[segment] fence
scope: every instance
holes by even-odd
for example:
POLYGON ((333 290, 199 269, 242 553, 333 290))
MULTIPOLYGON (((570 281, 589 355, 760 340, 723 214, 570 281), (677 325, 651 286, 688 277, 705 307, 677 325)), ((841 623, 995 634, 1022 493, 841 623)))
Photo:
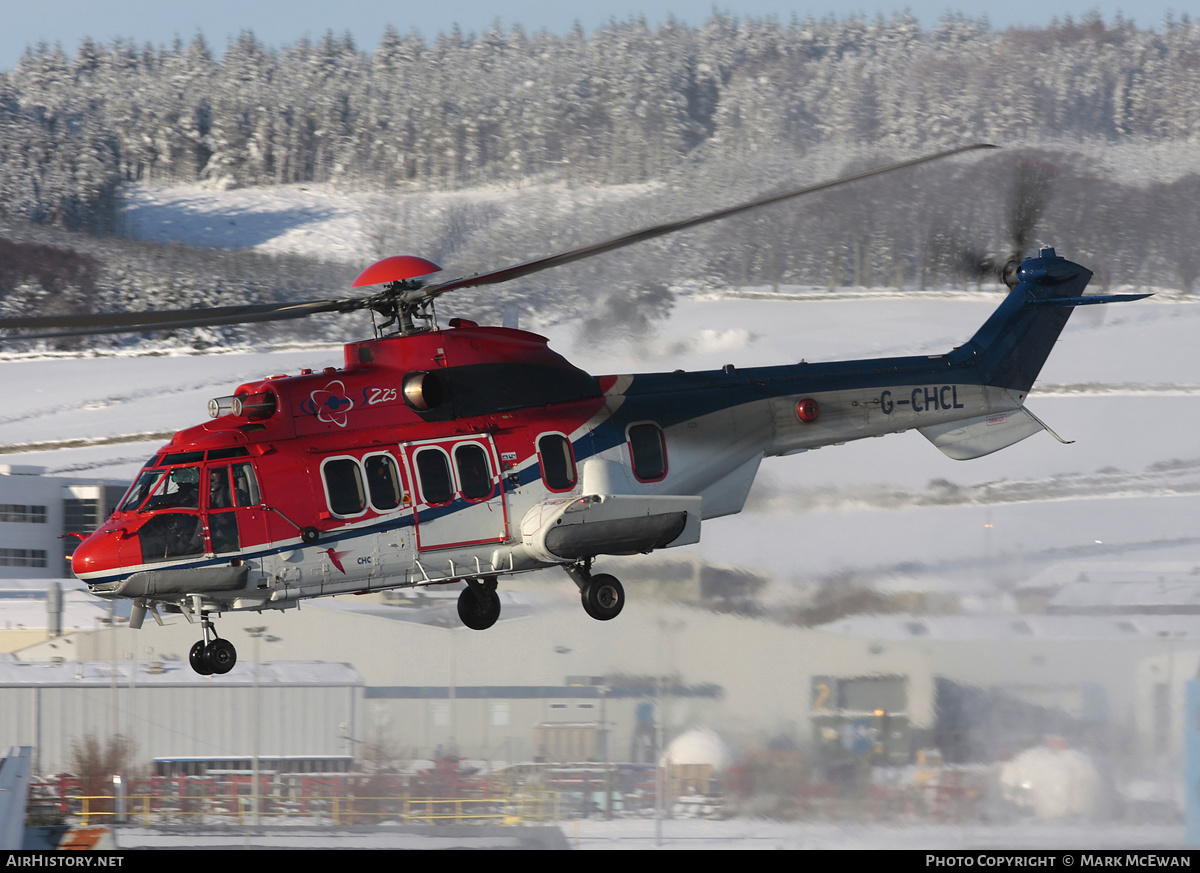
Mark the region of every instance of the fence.
POLYGON ((407 824, 459 824, 482 823, 513 825, 558 820, 560 801, 556 792, 539 792, 503 797, 439 798, 330 796, 289 799, 271 795, 213 794, 200 797, 175 797, 159 795, 136 795, 120 799, 109 796, 67 796, 64 813, 81 817, 83 825, 121 820, 149 825, 189 823, 208 824, 222 821, 245 824, 264 817, 308 820, 337 825, 371 824, 386 820, 407 824))

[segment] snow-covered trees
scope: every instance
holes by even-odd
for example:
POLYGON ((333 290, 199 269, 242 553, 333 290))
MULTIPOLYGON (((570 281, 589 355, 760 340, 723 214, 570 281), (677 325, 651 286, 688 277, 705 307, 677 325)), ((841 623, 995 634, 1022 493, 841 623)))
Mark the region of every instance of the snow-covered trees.
MULTIPOLYGON (((377 188, 402 182, 448 188, 541 177, 580 183, 623 183, 661 177, 694 154, 753 154, 767 147, 798 149, 842 141, 888 148, 933 148, 974 139, 1033 142, 1060 137, 1182 139, 1200 135, 1200 102, 1196 101, 1200 26, 1171 20, 1160 32, 1137 29, 1121 18, 1109 27, 1096 15, 1035 30, 992 31, 987 23, 950 15, 926 32, 908 15, 781 22, 741 20, 717 14, 699 29, 672 20, 655 29, 636 19, 562 37, 494 26, 478 36, 457 31, 427 40, 389 29, 371 53, 332 33, 282 49, 265 46, 247 31, 232 39, 219 60, 201 38, 159 49, 85 39, 71 58, 58 48, 40 44, 0 79, 5 114, 0 159, 6 194, 22 174, 48 177, 51 188, 80 172, 93 190, 83 200, 108 209, 103 176, 112 165, 122 179, 243 185, 335 180, 377 188)), ((71 210, 48 202, 55 195, 42 191, 39 208, 23 207, 29 194, 5 201, 8 209, 62 222, 71 210)))
MULTIPOLYGON (((281 48, 264 45, 250 31, 237 35, 219 57, 201 37, 159 48, 85 39, 72 54, 40 44, 0 78, 0 214, 67 227, 103 232, 115 228, 121 182, 196 183, 228 187, 327 181, 380 192, 382 207, 371 245, 391 245, 400 225, 444 254, 490 266, 511 256, 532 256, 615 232, 833 174, 867 159, 885 160, 974 141, 1056 150, 1065 168, 1041 228, 1096 266, 1105 284, 1169 278, 1190 289, 1200 277, 1190 259, 1194 180, 1150 175, 1140 187, 1061 154, 1063 147, 1143 149, 1195 142, 1200 133, 1200 24, 1172 19, 1156 32, 1093 15, 1035 30, 993 31, 987 21, 948 15, 926 31, 911 17, 750 20, 716 13, 699 29, 671 20, 656 29, 637 19, 561 36, 493 26, 478 35, 457 30, 431 38, 389 28, 369 51, 334 33, 281 48), (581 186, 655 182, 660 187, 616 216, 569 219, 553 198, 539 214, 521 218, 475 204, 430 217, 418 215, 403 195, 532 181, 581 186), (465 226, 473 237, 496 236, 488 250, 456 232, 465 226)), ((1005 164, 980 171, 945 166, 834 195, 698 232, 676 248, 691 251, 671 269, 738 282, 891 285, 953 281, 943 248, 969 237, 970 245, 1005 255, 1005 164)), ((666 255, 677 246, 664 240, 638 259, 666 255)))

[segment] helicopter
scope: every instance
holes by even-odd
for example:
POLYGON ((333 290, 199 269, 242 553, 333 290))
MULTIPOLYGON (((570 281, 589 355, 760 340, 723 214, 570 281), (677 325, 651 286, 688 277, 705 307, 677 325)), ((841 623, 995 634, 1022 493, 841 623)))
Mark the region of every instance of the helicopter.
POLYGON ((1084 295, 1092 273, 1046 247, 1022 260, 1028 229, 1018 231, 1013 254, 1004 262, 976 259, 1010 288, 1002 303, 966 343, 940 354, 708 371, 594 376, 572 365, 536 333, 453 318, 441 328, 431 303, 449 291, 499 283, 778 202, 993 145, 975 144, 882 166, 485 273, 439 282, 429 279, 441 266, 411 254, 385 258, 361 272, 352 287, 381 289, 360 297, 231 307, 2 319, 0 329, 25 331, 11 340, 283 320, 323 313, 370 310, 382 318, 370 339, 345 344, 343 367, 265 377, 209 401, 209 422, 181 430, 149 459, 107 520, 73 549, 72 570, 95 596, 132 600, 130 628, 172 612, 202 626, 188 659, 197 674, 226 674, 237 662, 236 648, 217 634, 213 618, 227 612, 292 608, 306 598, 445 584, 462 585, 456 608, 464 626, 484 631, 500 618, 499 578, 558 565, 577 586, 585 613, 603 622, 620 615, 626 594, 618 578, 592 569, 601 556, 630 555, 698 543, 703 522, 741 511, 763 459, 915 429, 953 460, 983 457, 1049 428, 1024 406, 1028 392, 1075 306, 1143 299, 1147 294, 1084 295))

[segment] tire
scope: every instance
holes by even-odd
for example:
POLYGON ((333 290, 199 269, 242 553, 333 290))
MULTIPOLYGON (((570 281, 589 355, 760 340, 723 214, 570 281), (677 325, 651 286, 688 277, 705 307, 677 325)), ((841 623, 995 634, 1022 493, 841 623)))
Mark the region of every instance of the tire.
POLYGON ((582 604, 588 615, 597 620, 609 621, 621 613, 625 601, 623 587, 616 577, 606 574, 594 575, 581 593, 582 604))
POLYGON ((236 650, 233 644, 227 640, 218 638, 209 643, 204 652, 204 656, 210 667, 212 672, 219 675, 223 675, 231 671, 237 662, 236 650))
POLYGON ((202 640, 195 643, 191 649, 189 655, 189 662, 193 670, 200 675, 212 675, 214 671, 206 656, 206 643, 202 640))
POLYGON ((308 545, 316 544, 320 538, 320 533, 315 527, 306 527, 301 532, 301 538, 304 543, 308 545))
POLYGON ((469 586, 462 590, 458 599, 458 615, 465 626, 474 630, 486 630, 495 624, 501 614, 501 601, 495 590, 485 590, 480 597, 469 586))

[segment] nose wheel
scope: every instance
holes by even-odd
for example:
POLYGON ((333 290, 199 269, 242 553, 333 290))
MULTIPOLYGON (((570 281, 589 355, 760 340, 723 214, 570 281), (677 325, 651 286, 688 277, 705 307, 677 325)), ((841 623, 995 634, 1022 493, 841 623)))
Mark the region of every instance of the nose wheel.
POLYGON ((194 644, 189 653, 189 662, 193 670, 200 675, 226 674, 235 666, 237 659, 236 649, 230 641, 217 637, 214 625, 206 616, 202 616, 204 639, 194 644))

